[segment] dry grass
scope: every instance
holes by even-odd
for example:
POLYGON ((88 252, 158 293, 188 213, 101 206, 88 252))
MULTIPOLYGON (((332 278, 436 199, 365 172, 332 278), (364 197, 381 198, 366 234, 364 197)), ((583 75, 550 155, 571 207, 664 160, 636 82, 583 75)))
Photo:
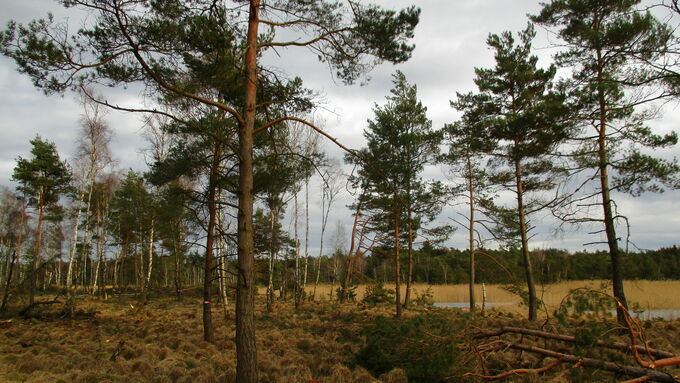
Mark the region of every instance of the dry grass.
MULTIPOLYGON (((680 295, 674 292, 680 292, 680 281, 657 281, 636 280, 632 281, 626 281, 624 286, 628 300, 637 304, 643 309, 680 309, 680 295)), ((610 286, 606 281, 567 281, 554 284, 542 285, 537 286, 537 293, 551 311, 556 308, 569 291, 578 288, 589 288, 610 293, 611 289, 603 286, 610 286)), ((433 285, 421 284, 414 284, 414 294, 419 294, 430 288, 435 302, 469 302, 468 284, 433 285)), ((518 312, 524 310, 519 304, 519 298, 503 289, 503 285, 486 285, 487 302, 501 303, 498 309, 518 312)), ((331 285, 320 285, 317 289, 317 297, 328 301, 331 285)), ((474 286, 478 303, 481 304, 482 296, 482 284, 474 286)), ((357 289, 357 296, 360 301, 365 291, 366 285, 359 285, 357 289)), ((402 286, 402 292, 406 288, 402 286)))
MULTIPOLYGON (((99 301, 88 298, 79 302, 79 307, 99 312, 94 316, 75 320, 54 318, 48 320, 30 319, 0 320, 0 382, 156 382, 160 383, 203 382, 235 382, 235 323, 222 318, 222 307, 214 307, 216 344, 208 344, 202 340, 200 299, 190 297, 179 303, 171 298, 159 298, 139 307, 132 296, 99 301)), ((338 305, 325 302, 305 302, 301 310, 293 311, 291 302, 277 302, 274 313, 266 314, 263 299, 259 299, 256 314, 258 355, 261 383, 291 383, 317 381, 328 383, 377 383, 382 382, 407 383, 404 371, 398 369, 377 378, 360 367, 350 369, 354 356, 362 345, 361 329, 379 315, 390 316, 394 313, 390 305, 375 307, 353 304, 338 305)), ((670 292, 680 291, 680 282, 641 282, 627 282, 629 298, 645 307, 680 307, 679 298, 670 292)), ((657 347, 670 350, 680 349, 680 340, 676 336, 680 322, 655 322, 647 328, 657 347)), ((549 305, 561 300, 569 289, 586 286, 598 287, 600 282, 571 282, 547 286, 541 290, 549 305)), ((467 285, 431 286, 435 301, 467 301, 467 285)), ((488 286, 488 300, 516 302, 514 297, 496 286, 488 286)), ((499 326, 509 320, 520 321, 523 316, 490 313, 488 326, 499 326)), ((421 292, 427 289, 427 285, 416 285, 415 290, 421 292)), ((405 315, 416 315, 419 311, 407 311, 405 315)), ((317 292, 329 291, 328 285, 317 292)), ((361 297, 364 287, 357 289, 361 297)))
MULTIPOLYGON (((214 307, 215 345, 202 341, 201 308, 198 299, 190 298, 178 303, 171 298, 157 299, 145 306, 138 306, 132 297, 117 297, 104 302, 88 299, 79 303, 79 307, 99 312, 93 317, 73 320, 54 317, 48 320, 14 318, 0 322, 0 382, 156 382, 160 383, 191 382, 235 382, 235 323, 223 318, 221 307, 214 307)), ((318 381, 338 383, 396 381, 393 374, 380 380, 361 368, 349 368, 353 357, 361 345, 360 329, 379 315, 391 315, 386 309, 367 309, 352 305, 337 306, 326 303, 306 303, 303 310, 295 312, 289 302, 277 302, 275 312, 269 316, 260 304, 256 312, 258 356, 261 383, 292 383, 318 381)))

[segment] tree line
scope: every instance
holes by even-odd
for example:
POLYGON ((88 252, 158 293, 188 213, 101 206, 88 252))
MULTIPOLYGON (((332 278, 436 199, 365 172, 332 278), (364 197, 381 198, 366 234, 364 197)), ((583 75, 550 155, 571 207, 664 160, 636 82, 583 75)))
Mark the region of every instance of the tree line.
POLYGON ((219 284, 218 300, 226 301, 229 282, 235 284, 238 382, 258 381, 253 317, 257 282, 267 286, 267 309, 273 310, 276 289, 300 306, 312 284, 318 284, 332 267, 340 301, 348 300, 350 287, 363 275, 356 270, 381 257, 391 259, 397 317, 410 304, 412 283, 423 276, 424 241, 445 241, 454 227, 436 224, 443 205, 455 199, 469 208, 452 222, 468 232, 467 265, 471 310, 475 311, 474 283, 487 275, 476 264, 484 262, 488 241, 502 245, 517 262, 509 271, 525 280, 530 319, 537 319, 536 282, 546 276, 540 254, 531 251, 530 241, 541 216, 549 213, 565 225, 586 225, 606 237, 608 272, 616 299, 626 308, 623 286, 625 253, 621 249, 621 229, 628 221, 619 211, 613 195, 661 191, 680 186, 678 162, 654 157, 654 151, 677 144, 677 133, 657 134, 647 124, 651 112, 644 107, 677 97, 677 39, 670 24, 680 12, 676 2, 656 4, 672 16, 662 23, 636 0, 599 1, 556 0, 546 3, 523 31, 488 35, 487 44, 494 53, 495 67, 475 69, 476 92, 459 93, 451 103, 462 118, 444 127, 433 127, 415 87, 400 70, 395 73, 391 93, 366 124, 366 147, 353 151, 336 140, 310 117, 317 103, 314 91, 304 87, 302 79, 263 64, 261 58, 267 50, 308 48, 345 83, 352 84, 380 62, 400 63, 409 59, 414 48, 410 42, 421 13, 415 6, 393 12, 371 4, 272 0, 167 2, 80 0, 63 2, 93 15, 76 33, 50 16, 22 26, 11 21, 0 35, 0 49, 47 94, 77 89, 85 100, 78 160, 71 167, 60 159, 53 144, 37 136, 32 142, 31 158, 18 158, 13 178, 19 185, 17 193, 5 192, 2 215, 8 221, 2 240, 5 265, 5 301, 13 287, 26 286, 33 305, 39 278, 63 284, 70 312, 74 309, 76 284, 96 292, 106 281, 121 287, 133 283, 144 299, 153 285, 172 283, 178 295, 198 267, 202 267, 202 296, 204 340, 212 342, 213 281, 219 284), (99 112, 102 107, 146 114, 149 172, 142 174, 105 169, 112 163, 107 147, 111 135, 99 112), (323 137, 347 151, 345 162, 353 168, 346 180, 356 197, 350 208, 355 219, 343 257, 324 258, 323 240, 331 207, 345 178, 320 150, 317 137, 323 137), (308 245, 308 211, 309 179, 316 174, 322 179, 321 249, 317 257, 310 257, 308 245), (122 87, 141 82, 147 89, 149 108, 113 105, 95 87, 122 87), (551 30, 561 41, 553 63, 541 69, 532 48, 536 25, 551 30), (442 163, 450 169, 451 182, 437 182, 423 178, 425 167, 442 163), (289 205, 295 222, 290 233, 282 229, 281 218, 289 205), (256 277, 263 266, 267 282, 256 277), (404 298, 398 285, 406 283, 404 298), (67 210, 60 202, 71 199, 67 210))

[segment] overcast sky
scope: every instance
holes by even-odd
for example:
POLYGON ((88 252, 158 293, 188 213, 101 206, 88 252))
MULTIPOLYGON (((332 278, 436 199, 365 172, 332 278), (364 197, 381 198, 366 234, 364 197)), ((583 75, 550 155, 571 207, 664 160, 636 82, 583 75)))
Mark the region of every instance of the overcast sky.
MULTIPOLYGON (((474 91, 474 67, 489 67, 493 65, 493 55, 484 43, 489 33, 500 33, 506 30, 519 31, 527 25, 526 14, 539 12, 539 1, 523 0, 455 0, 381 1, 385 6, 396 8, 416 4, 422 8, 421 20, 415 32, 416 49, 411 60, 398 66, 385 64, 370 73, 371 81, 365 86, 345 86, 333 80, 328 70, 312 56, 301 54, 299 50, 278 52, 279 56, 267 56, 264 62, 274 65, 289 74, 302 76, 306 86, 321 93, 325 102, 323 108, 318 110, 315 118, 325 121, 325 129, 346 146, 358 149, 364 145, 362 131, 375 103, 382 104, 391 87, 391 76, 397 68, 404 72, 409 82, 417 84, 419 97, 428 108, 428 115, 436 129, 456 120, 459 114, 448 106, 457 92, 474 91)), ((0 184, 11 188, 15 186, 10 180, 17 156, 28 156, 30 148, 29 142, 36 134, 55 142, 63 158, 70 158, 74 150, 80 110, 73 94, 46 96, 32 85, 28 77, 17 72, 14 62, 0 56, 0 184)), ((655 248, 680 244, 680 224, 679 191, 648 195, 635 199, 617 196, 620 210, 630 218, 632 241, 641 248, 655 248)), ((140 135, 142 125, 140 116, 112 111, 106 116, 115 133, 112 149, 122 169, 146 170, 140 151, 146 145, 140 135)), ((10 18, 23 23, 53 11, 57 20, 69 15, 71 24, 77 25, 78 16, 63 10, 51 0, 0 0, 0 23, 4 26, 10 18)), ((562 232, 558 237, 553 234, 553 222, 546 219, 540 222, 532 243, 532 248, 549 247, 581 249, 583 243, 601 240, 599 236, 585 235, 586 230, 562 232)), ((318 243, 320 207, 317 184, 312 186, 310 245, 312 254, 318 243)), ((133 88, 101 91, 109 100, 124 105, 139 105, 140 93, 133 88)), ((668 104, 663 117, 650 124, 660 131, 678 130, 680 119, 676 104, 668 104)), ((534 43, 541 67, 549 64, 551 54, 549 33, 537 27, 537 38, 534 43)), ((350 212, 346 207, 352 200, 346 193, 335 205, 328 231, 333 232, 334 221, 342 221, 349 228, 351 223, 350 212)), ((460 229, 447 244, 456 247, 465 247, 465 235, 460 229)), ((441 179, 445 170, 436 167, 427 168, 426 176, 441 179)), ((453 208, 446 208, 440 219, 443 223, 456 213, 453 208)), ((326 143, 329 156, 340 158, 343 153, 326 143)), ((661 152, 664 157, 678 156, 680 149, 661 152)), ((287 219, 283 227, 290 227, 287 219)))

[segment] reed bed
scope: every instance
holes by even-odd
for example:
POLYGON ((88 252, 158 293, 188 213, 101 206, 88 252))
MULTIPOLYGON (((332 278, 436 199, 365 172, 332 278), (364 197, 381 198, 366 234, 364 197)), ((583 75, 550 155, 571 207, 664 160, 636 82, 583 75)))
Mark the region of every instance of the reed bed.
MULTIPOLYGON (((636 304, 642 309, 680 309, 680 281, 665 281, 631 280, 624 283, 625 292, 629 302, 636 304)), ((585 288, 611 293, 610 282, 600 280, 589 280, 587 281, 568 281, 537 286, 537 293, 539 297, 546 305, 549 310, 554 310, 572 289, 585 288)), ((423 284, 413 284, 414 296, 424 293, 429 287, 435 303, 463 303, 469 301, 468 284, 431 285, 423 284)), ((487 302, 498 304, 497 308, 501 310, 520 312, 525 310, 520 304, 519 297, 505 290, 502 285, 494 284, 485 285, 487 302)), ((317 299, 328 300, 331 289, 330 283, 317 286, 317 299)), ((475 293, 478 304, 482 305, 483 289, 481 284, 476 284, 475 293)), ((356 289, 357 299, 362 300, 366 289, 366 285, 360 285, 356 289)), ((308 286, 307 292, 311 293, 313 286, 308 286)), ((402 297, 406 287, 402 285, 402 297)), ((386 287, 393 289, 394 285, 386 285, 386 287)), ((337 289, 337 284, 333 287, 337 289)))

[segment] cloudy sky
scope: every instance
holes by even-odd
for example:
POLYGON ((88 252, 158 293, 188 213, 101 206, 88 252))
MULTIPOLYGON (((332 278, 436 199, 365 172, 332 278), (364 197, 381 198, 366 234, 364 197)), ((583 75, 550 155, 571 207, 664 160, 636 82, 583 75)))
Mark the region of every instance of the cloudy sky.
MULTIPOLYGON (((265 58, 265 62, 293 75, 300 75, 308 87, 321 93, 325 102, 314 118, 324 121, 325 129, 345 145, 357 149, 363 146, 362 131, 375 103, 382 104, 391 87, 391 77, 396 69, 403 71, 411 83, 417 84, 420 99, 428 108, 428 115, 436 128, 457 119, 458 114, 448 106, 456 93, 475 90, 473 82, 474 67, 489 67, 493 65, 492 52, 484 45, 488 34, 507 30, 519 31, 527 25, 526 13, 536 13, 540 8, 539 2, 530 0, 382 0, 384 6, 396 8, 416 4, 422 8, 421 21, 416 30, 416 49, 411 60, 396 67, 388 64, 380 66, 370 73, 371 81, 365 86, 346 86, 334 81, 326 67, 318 63, 314 57, 295 51, 283 51, 265 58)), ((28 156, 29 142, 36 134, 55 142, 64 159, 73 155, 80 110, 73 94, 46 96, 32 85, 27 76, 19 74, 13 61, 0 56, 0 185, 15 188, 10 179, 17 156, 28 156)), ((634 199, 618 196, 620 210, 630 218, 632 242, 643 249, 680 244, 680 191, 634 199)), ((106 116, 115 133, 112 149, 122 169, 144 170, 145 166, 141 151, 146 144, 140 136, 142 124, 140 116, 112 111, 106 116)), ((51 10, 58 20, 66 16, 72 25, 78 25, 78 15, 62 9, 51 0, 0 0, 0 23, 4 26, 10 18, 20 22, 43 16, 51 10)), ((551 247, 581 249, 583 243, 597 241, 603 238, 585 235, 586 230, 561 232, 557 237, 553 232, 553 222, 546 219, 539 224, 531 247, 551 247)), ((663 117, 650 123, 658 131, 679 130, 680 112, 674 103, 666 105, 663 117)), ((318 186, 312 185, 310 246, 313 250, 318 242, 320 208, 318 186)), ((133 87, 126 90, 101 90, 109 100, 124 105, 140 104, 140 92, 133 87)), ((550 49, 551 36, 547 32, 537 27, 537 38, 534 43, 541 65, 547 65, 554 50, 550 49)), ((348 229, 351 223, 350 212, 345 206, 351 202, 351 197, 345 193, 335 205, 331 219, 342 222, 348 229)), ((465 234, 460 231, 453 236, 447 245, 465 247, 465 234)), ((442 179, 445 169, 431 166, 426 172, 427 177, 442 179)), ((440 219, 443 223, 455 214, 455 209, 447 206, 440 219)), ((342 153, 328 143, 326 147, 330 156, 340 158, 342 153)), ((679 148, 660 153, 666 157, 680 156, 679 148)), ((336 223, 330 222, 329 233, 336 223)))

